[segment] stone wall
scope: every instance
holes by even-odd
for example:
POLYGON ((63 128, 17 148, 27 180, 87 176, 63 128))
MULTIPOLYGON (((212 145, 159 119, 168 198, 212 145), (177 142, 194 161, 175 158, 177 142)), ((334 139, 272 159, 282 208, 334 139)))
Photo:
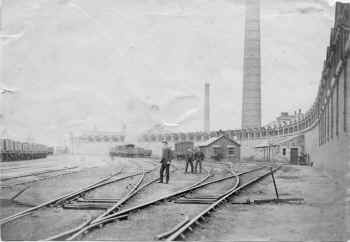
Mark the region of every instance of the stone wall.
POLYGON ((321 115, 320 121, 308 130, 304 132, 305 136, 305 151, 310 154, 310 159, 317 166, 323 169, 333 176, 344 177, 347 168, 347 164, 350 160, 350 137, 349 133, 350 127, 350 84, 349 80, 350 74, 350 66, 349 57, 343 62, 342 71, 333 80, 333 84, 329 93, 328 98, 324 105, 324 111, 321 115))

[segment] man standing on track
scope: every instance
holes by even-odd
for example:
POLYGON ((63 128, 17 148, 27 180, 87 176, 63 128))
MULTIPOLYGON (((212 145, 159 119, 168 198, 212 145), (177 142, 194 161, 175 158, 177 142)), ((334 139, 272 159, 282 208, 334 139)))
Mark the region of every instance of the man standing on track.
POLYGON ((169 173, 170 165, 172 158, 172 152, 166 140, 163 140, 162 143, 163 143, 162 152, 161 163, 160 172, 160 176, 159 183, 163 183, 163 180, 164 170, 166 174, 166 184, 168 184, 169 180, 169 173))
POLYGON ((193 167, 194 153, 192 149, 188 149, 186 155, 186 160, 185 173, 187 173, 188 167, 190 164, 191 172, 192 173, 194 173, 193 167))
POLYGON ((196 174, 197 172, 197 168, 199 164, 199 173, 203 172, 202 171, 202 163, 204 159, 204 154, 197 146, 194 156, 195 162, 195 166, 194 170, 196 174))

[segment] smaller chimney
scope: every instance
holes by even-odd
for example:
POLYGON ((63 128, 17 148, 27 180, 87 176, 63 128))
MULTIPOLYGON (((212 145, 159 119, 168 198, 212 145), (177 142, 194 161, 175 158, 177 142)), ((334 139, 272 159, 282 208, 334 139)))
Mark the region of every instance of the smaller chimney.
POLYGON ((210 87, 209 83, 205 83, 205 88, 204 105, 204 130, 205 132, 209 132, 210 130, 210 96, 210 87))

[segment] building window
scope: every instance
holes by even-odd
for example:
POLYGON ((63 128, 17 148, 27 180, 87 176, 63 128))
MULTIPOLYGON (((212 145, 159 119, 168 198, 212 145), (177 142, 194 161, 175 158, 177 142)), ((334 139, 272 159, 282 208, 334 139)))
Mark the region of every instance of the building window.
POLYGON ((213 148, 215 156, 216 155, 221 153, 221 147, 219 146, 215 146, 213 148))
POLYGON ((283 148, 282 151, 282 155, 285 156, 286 154, 286 148, 283 148))
POLYGON ((223 151, 221 146, 214 145, 213 148, 213 153, 211 157, 212 158, 218 161, 222 159, 223 157, 224 159, 224 156, 223 151))
POLYGON ((228 155, 232 155, 231 156, 235 154, 235 147, 228 147, 228 155))

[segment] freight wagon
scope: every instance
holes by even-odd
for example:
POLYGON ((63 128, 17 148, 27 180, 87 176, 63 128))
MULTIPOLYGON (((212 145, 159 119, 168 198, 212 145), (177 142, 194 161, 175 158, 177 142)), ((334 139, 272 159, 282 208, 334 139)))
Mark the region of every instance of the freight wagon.
POLYGON ((51 149, 52 148, 41 144, 37 144, 24 142, 16 141, 9 139, 0 139, 0 161, 8 161, 27 160, 43 158, 47 158, 47 155, 52 154, 51 149))
POLYGON ((150 157, 152 154, 152 150, 141 148, 143 147, 137 147, 133 144, 129 144, 125 145, 119 145, 111 148, 109 154, 112 157, 116 156, 123 157, 150 157))
POLYGON ((194 147, 194 142, 190 141, 181 141, 183 142, 179 142, 175 143, 175 155, 176 159, 180 160, 181 159, 185 159, 186 154, 188 149, 193 149, 194 147))

